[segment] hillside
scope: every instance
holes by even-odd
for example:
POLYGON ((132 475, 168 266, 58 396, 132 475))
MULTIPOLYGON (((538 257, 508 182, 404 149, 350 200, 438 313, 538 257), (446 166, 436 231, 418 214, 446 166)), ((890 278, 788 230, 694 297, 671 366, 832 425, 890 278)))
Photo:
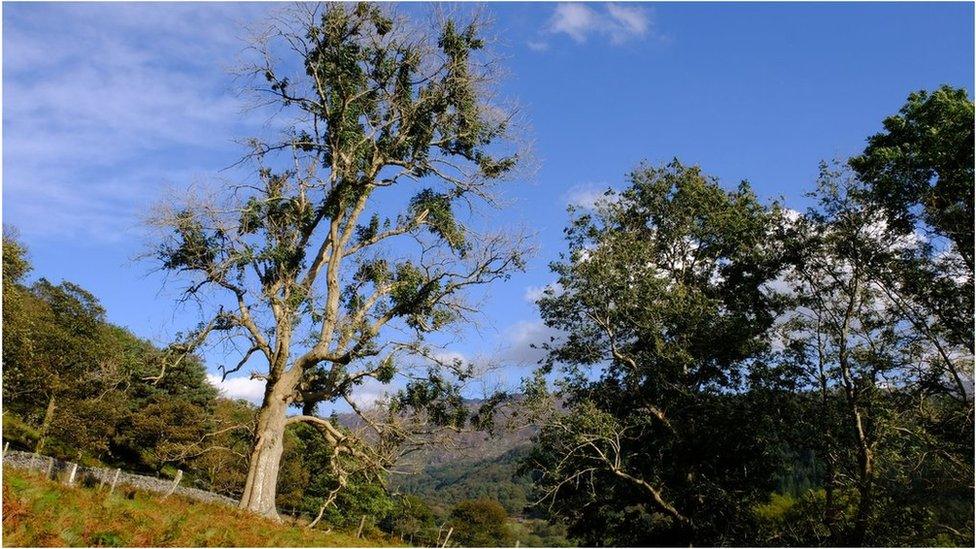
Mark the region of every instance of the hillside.
POLYGON ((27 546, 263 546, 309 547, 314 546, 386 546, 391 544, 389 540, 375 535, 367 535, 358 540, 353 532, 327 532, 320 530, 307 530, 301 523, 291 522, 277 524, 225 506, 195 502, 173 496, 163 500, 158 496, 123 488, 108 496, 107 491, 80 487, 71 488, 35 475, 8 469, 3 474, 3 545, 8 547, 27 546))
POLYGON ((418 496, 434 507, 448 508, 464 500, 482 498, 493 499, 502 504, 510 515, 518 517, 534 515, 530 506, 532 485, 530 477, 516 475, 519 460, 529 448, 523 443, 500 455, 482 459, 460 456, 426 467, 417 474, 393 478, 393 488, 400 492, 418 496))
MULTIPOLYGON (((532 516, 532 509, 527 508, 531 498, 531 479, 517 474, 518 463, 531 446, 531 439, 538 429, 512 420, 513 410, 518 408, 520 397, 515 396, 500 405, 496 413, 495 429, 491 432, 469 431, 453 433, 445 443, 433 445, 411 455, 398 464, 398 470, 409 473, 390 477, 391 490, 420 497, 437 510, 445 511, 455 504, 468 499, 488 498, 500 502, 510 515, 516 517, 532 516)), ((483 401, 469 399, 465 404, 474 411, 483 401)), ((351 423, 355 421, 351 416, 339 420, 351 423)))

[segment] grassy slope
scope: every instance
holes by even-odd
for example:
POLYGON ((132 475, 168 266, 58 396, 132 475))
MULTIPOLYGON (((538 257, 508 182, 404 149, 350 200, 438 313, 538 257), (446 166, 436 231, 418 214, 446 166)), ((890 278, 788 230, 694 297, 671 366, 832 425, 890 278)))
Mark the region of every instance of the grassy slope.
POLYGON ((177 497, 170 497, 164 501, 157 495, 138 492, 123 487, 110 496, 103 490, 65 486, 32 474, 6 469, 3 476, 3 546, 10 546, 360 546, 389 545, 389 541, 375 538, 356 539, 354 533, 326 533, 320 530, 308 530, 295 523, 277 524, 222 505, 200 503, 177 497))

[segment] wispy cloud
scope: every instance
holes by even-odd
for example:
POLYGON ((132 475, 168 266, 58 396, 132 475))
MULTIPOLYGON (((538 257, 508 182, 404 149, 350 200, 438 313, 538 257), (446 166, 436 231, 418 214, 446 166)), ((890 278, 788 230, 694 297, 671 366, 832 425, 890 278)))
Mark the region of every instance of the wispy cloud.
POLYGON ((592 210, 598 202, 607 198, 606 196, 609 186, 605 184, 589 183, 574 185, 564 193, 563 198, 567 206, 571 205, 581 209, 592 210))
POLYGON ((88 5, 11 5, 4 16, 4 215, 26 233, 70 239, 116 240, 136 226, 147 202, 158 198, 165 183, 179 183, 190 172, 214 172, 232 162, 241 151, 231 140, 256 132, 261 126, 256 114, 244 115, 227 70, 245 43, 237 40, 242 18, 255 12, 217 5, 88 5))
POLYGON ((361 408, 370 408, 387 399, 391 393, 397 390, 389 384, 385 384, 372 378, 367 378, 362 384, 353 388, 349 399, 361 408))
POLYGON ((550 21, 548 31, 554 33, 563 33, 568 35, 574 40, 581 43, 586 41, 588 36, 598 28, 602 26, 601 20, 596 11, 581 3, 571 3, 556 5, 555 12, 550 21))
POLYGON ((502 361, 519 365, 534 365, 546 357, 546 352, 539 347, 561 334, 558 330, 548 327, 540 320, 534 321, 521 321, 512 325, 506 330, 505 337, 508 344, 499 357, 502 361))
POLYGON ((650 14, 643 8, 618 4, 606 4, 606 10, 612 22, 606 27, 612 41, 621 42, 631 38, 641 38, 646 36, 651 28, 651 21, 650 14))
POLYGON ((526 302, 534 303, 540 299, 544 294, 546 287, 532 286, 528 286, 525 290, 523 297, 526 302))
POLYGON ((559 295, 562 291, 561 287, 558 282, 553 282, 543 286, 528 286, 525 290, 523 297, 526 302, 534 303, 544 296, 547 291, 551 289, 554 295, 559 295))
MULTIPOLYGON (((563 3, 556 6, 552 16, 547 22, 540 34, 544 36, 564 34, 580 45, 593 38, 603 38, 615 46, 633 40, 645 39, 652 34, 653 23, 651 10, 643 7, 619 4, 606 4, 594 6, 582 3, 563 3)), ((541 38, 526 43, 530 48, 537 51, 548 49, 549 43, 541 38)))

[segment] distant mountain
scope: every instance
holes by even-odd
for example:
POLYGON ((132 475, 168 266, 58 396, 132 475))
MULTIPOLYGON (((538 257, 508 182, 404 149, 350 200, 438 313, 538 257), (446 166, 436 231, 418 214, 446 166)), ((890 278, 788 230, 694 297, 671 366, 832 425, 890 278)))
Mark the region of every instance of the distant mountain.
MULTIPOLYGON (((406 458, 399 468, 413 473, 394 475, 390 480, 393 491, 415 495, 425 500, 433 507, 445 512, 455 504, 465 499, 490 498, 499 501, 512 516, 527 516, 533 514, 525 508, 530 502, 532 483, 528 477, 516 475, 519 459, 526 455, 531 444, 531 438, 537 431, 536 427, 505 428, 512 406, 518 402, 517 397, 499 406, 497 414, 496 428, 493 433, 470 431, 452 434, 447 444, 429 447, 406 458)), ((341 424, 353 428, 361 426, 363 421, 354 414, 343 414, 338 417, 341 424)), ((465 403, 472 409, 479 407, 483 401, 471 400, 465 403)))
POLYGON ((445 511, 459 502, 467 499, 486 498, 498 500, 512 516, 528 516, 533 514, 529 508, 532 488, 531 478, 517 475, 518 462, 530 449, 527 441, 501 454, 486 458, 461 457, 426 467, 416 474, 397 476, 391 480, 391 487, 398 492, 415 495, 425 500, 433 507, 445 511))

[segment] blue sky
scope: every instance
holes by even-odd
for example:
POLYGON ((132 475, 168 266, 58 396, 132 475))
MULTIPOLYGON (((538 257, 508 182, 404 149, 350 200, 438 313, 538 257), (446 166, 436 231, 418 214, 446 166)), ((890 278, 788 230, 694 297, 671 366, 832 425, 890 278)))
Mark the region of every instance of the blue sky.
MULTIPOLYGON (((758 4, 606 4, 513 3, 482 6, 493 20, 494 46, 506 63, 501 95, 519 104, 536 169, 501 189, 508 207, 493 214, 500 225, 526 225, 534 231, 538 250, 525 273, 491 287, 480 330, 468 332, 453 350, 471 359, 494 358, 506 367, 495 376, 513 384, 538 356, 527 345, 547 336, 530 297, 553 278, 546 265, 561 252, 567 203, 587 201, 606 187, 620 187, 625 174, 643 160, 658 164, 674 157, 699 165, 730 187, 747 178, 764 199, 780 198, 801 210, 821 159, 843 158, 859 151, 886 115, 896 112, 909 92, 947 83, 973 90, 973 5, 968 3, 758 4)), ((241 29, 262 19, 274 4, 3 4, 3 222, 18 229, 30 249, 36 276, 75 281, 94 292, 104 303, 110 320, 160 344, 198 321, 197 311, 174 307, 179 285, 165 285, 148 263, 134 260, 147 246, 142 221, 149 205, 193 183, 235 177, 235 171, 220 171, 234 163, 244 151, 234 140, 271 131, 265 112, 245 111, 231 72, 243 46, 241 29)), ((224 386, 231 396, 255 396, 260 388, 241 378, 224 386)), ((205 354, 210 366, 237 361, 214 348, 205 354)), ((414 4, 401 9, 421 13, 427 6, 414 4)))

